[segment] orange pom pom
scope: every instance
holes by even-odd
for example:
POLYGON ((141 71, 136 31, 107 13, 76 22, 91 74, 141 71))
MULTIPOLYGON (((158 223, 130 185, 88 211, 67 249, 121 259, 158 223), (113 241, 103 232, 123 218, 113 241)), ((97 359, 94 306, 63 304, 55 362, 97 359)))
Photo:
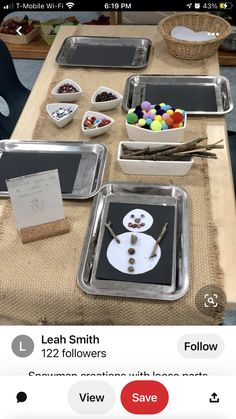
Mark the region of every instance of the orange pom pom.
POLYGON ((169 119, 165 119, 167 120, 165 121, 168 126, 169 127, 173 127, 174 123, 173 119, 171 118, 167 118, 169 119))

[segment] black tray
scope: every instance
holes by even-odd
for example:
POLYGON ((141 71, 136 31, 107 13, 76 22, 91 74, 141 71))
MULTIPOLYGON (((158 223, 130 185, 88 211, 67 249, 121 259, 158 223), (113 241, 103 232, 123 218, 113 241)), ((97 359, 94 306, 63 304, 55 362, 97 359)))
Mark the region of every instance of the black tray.
POLYGON ((56 58, 56 61, 59 65, 68 66, 99 67, 116 68, 142 68, 147 65, 152 42, 148 39, 136 38, 106 37, 67 37, 64 41, 56 58))
POLYGON ((5 181, 5 179, 13 178, 43 171, 49 170, 58 169, 62 193, 62 197, 68 199, 87 199, 93 197, 99 191, 101 184, 106 161, 107 151, 106 147, 101 144, 75 142, 33 141, 2 140, 0 143, 0 197, 9 196, 5 181))
POLYGON ((183 109, 189 114, 212 114, 222 115, 229 112, 233 109, 233 103, 230 91, 230 85, 228 79, 222 76, 172 76, 152 75, 147 74, 143 75, 134 75, 128 78, 126 82, 125 91, 123 97, 123 107, 126 111, 138 105, 145 100, 149 101, 153 104, 157 104, 163 102, 177 108, 183 109))
MULTIPOLYGON (((82 253, 77 279, 79 286, 88 294, 168 300, 175 300, 181 298, 187 292, 189 284, 188 263, 188 224, 187 193, 181 188, 174 185, 143 184, 118 182, 103 185, 93 203, 91 215, 82 253), (125 225, 122 220, 127 211, 139 208, 143 211, 148 211, 153 217, 153 222, 144 233, 156 238, 164 222, 168 222, 168 230, 160 245, 161 251, 161 257, 156 265, 148 271, 138 274, 128 275, 124 273, 114 272, 113 265, 109 266, 106 255, 113 238, 106 231, 104 223, 110 219, 115 232, 120 239, 120 245, 125 239, 123 233, 127 233, 125 225)), ((114 253, 116 260, 124 260, 117 249, 114 253)), ((125 248, 125 265, 127 257, 127 253, 125 248)), ((145 257, 146 248, 141 258, 145 257)), ((137 252, 135 258, 137 259, 138 247, 137 252)))

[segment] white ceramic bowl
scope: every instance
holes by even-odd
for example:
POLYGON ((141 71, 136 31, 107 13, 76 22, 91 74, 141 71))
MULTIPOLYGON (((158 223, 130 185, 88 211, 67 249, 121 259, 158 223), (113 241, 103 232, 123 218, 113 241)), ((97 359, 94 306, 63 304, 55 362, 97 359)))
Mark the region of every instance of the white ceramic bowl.
POLYGON ((82 121, 82 130, 85 135, 91 138, 94 137, 101 135, 107 132, 111 127, 114 123, 114 120, 106 115, 105 114, 93 111, 87 111, 84 115, 82 121), (91 117, 94 116, 101 119, 105 118, 111 121, 109 124, 102 127, 100 127, 92 129, 85 129, 84 126, 84 121, 85 121, 87 117, 91 117))
POLYGON ((70 79, 65 79, 57 84, 52 90, 51 93, 52 97, 58 102, 70 102, 70 103, 78 100, 80 97, 82 93, 82 90, 80 86, 74 81, 70 79), (68 83, 75 87, 78 91, 77 92, 69 93, 58 93, 58 89, 66 83, 68 83))
POLYGON ((101 111, 110 110, 115 108, 121 104, 123 97, 119 93, 112 89, 104 86, 101 86, 94 92, 91 98, 91 103, 93 108, 99 111, 101 111), (95 101, 97 95, 103 92, 105 91, 113 94, 118 98, 113 100, 108 101, 98 102, 95 101))
POLYGON ((155 141, 166 142, 172 142, 176 143, 179 142, 183 142, 184 138, 185 129, 186 129, 187 114, 185 113, 184 123, 183 127, 157 131, 148 130, 144 128, 131 124, 125 123, 128 136, 129 139, 133 141, 140 141, 142 142, 147 141, 151 142, 155 141))
POLYGON ((186 175, 192 166, 194 161, 192 158, 190 161, 159 161, 141 160, 121 159, 122 151, 122 145, 126 145, 130 148, 139 148, 156 147, 160 147, 166 145, 173 145, 175 146, 183 143, 176 143, 137 142, 124 141, 119 143, 118 151, 117 160, 123 172, 127 174, 146 175, 163 175, 178 176, 182 176, 186 175))
POLYGON ((73 118, 77 109, 78 109, 78 105, 70 103, 63 103, 59 102, 61 103, 50 103, 46 105, 46 109, 50 118, 59 128, 63 127, 70 122, 73 118), (54 112, 60 108, 69 108, 69 107, 73 109, 73 111, 68 115, 64 117, 59 120, 56 119, 52 116, 53 112, 54 112))

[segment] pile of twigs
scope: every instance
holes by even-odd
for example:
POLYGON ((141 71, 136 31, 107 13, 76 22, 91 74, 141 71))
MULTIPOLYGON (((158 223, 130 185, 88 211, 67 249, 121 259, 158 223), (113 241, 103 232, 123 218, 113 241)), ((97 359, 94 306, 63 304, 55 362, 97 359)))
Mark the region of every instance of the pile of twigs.
POLYGON ((168 161, 188 161, 194 157, 199 157, 206 158, 217 159, 217 155, 209 150, 218 149, 225 147, 219 143, 223 141, 222 139, 212 144, 207 144, 201 145, 200 143, 207 139, 206 137, 202 137, 190 142, 179 145, 168 145, 160 147, 156 147, 136 148, 129 147, 125 145, 122 145, 122 152, 121 159, 138 160, 168 161))

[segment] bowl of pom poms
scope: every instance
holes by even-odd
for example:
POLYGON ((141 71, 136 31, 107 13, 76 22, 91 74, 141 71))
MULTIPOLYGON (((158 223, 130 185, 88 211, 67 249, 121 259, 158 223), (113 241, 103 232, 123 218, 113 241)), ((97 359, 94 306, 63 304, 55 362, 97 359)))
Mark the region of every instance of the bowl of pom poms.
POLYGON ((126 119, 126 128, 129 139, 135 141, 150 141, 173 142, 182 142, 184 139, 184 134, 186 126, 186 121, 187 115, 185 111, 181 109, 171 107, 170 105, 163 103, 153 105, 147 101, 143 101, 141 104, 129 110, 126 119))

